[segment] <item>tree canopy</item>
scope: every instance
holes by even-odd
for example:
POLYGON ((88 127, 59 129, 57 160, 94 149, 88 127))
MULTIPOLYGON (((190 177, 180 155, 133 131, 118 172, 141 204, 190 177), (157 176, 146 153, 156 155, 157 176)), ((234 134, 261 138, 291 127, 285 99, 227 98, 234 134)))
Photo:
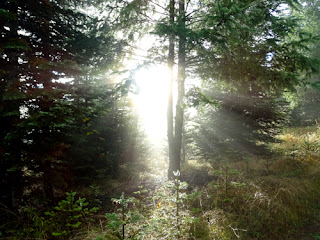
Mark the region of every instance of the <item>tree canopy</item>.
MULTIPOLYGON (((120 166, 139 165, 144 149, 141 131, 137 126, 137 118, 129 98, 135 71, 125 65, 137 55, 137 41, 143 36, 155 41, 152 47, 139 63, 138 70, 144 63, 167 64, 169 71, 169 88, 167 123, 169 169, 167 174, 173 179, 173 172, 180 171, 183 149, 191 140, 202 158, 215 159, 219 156, 244 152, 257 155, 267 152, 267 144, 276 141, 274 137, 289 120, 287 116, 291 110, 284 98, 306 87, 313 88, 312 102, 318 103, 319 78, 317 74, 319 70, 319 24, 318 1, 264 0, 166 0, 159 1, 135 0, 80 1, 66 0, 3 0, 0 4, 0 186, 1 191, 0 202, 11 209, 16 210, 26 202, 41 205, 53 206, 60 195, 78 185, 87 187, 100 181, 117 178, 120 173, 120 166), (197 108, 192 120, 197 124, 193 131, 188 130, 186 111, 190 105, 197 108)), ((308 103, 301 110, 307 109, 308 103)), ((9 217, 5 214, 4 222, 9 217)))
MULTIPOLYGON (((291 13, 302 6, 296 1, 251 1, 188 1, 185 5, 172 1, 162 8, 167 10, 165 15, 155 26, 155 32, 159 37, 168 41, 169 56, 168 60, 170 63, 170 44, 176 43, 177 47, 176 53, 178 73, 177 79, 178 85, 178 95, 184 95, 184 82, 196 78, 216 84, 216 82, 234 89, 242 89, 246 91, 258 87, 262 92, 278 95, 285 91, 295 91, 297 86, 304 85, 308 77, 317 72, 319 68, 319 61, 307 54, 309 44, 316 42, 318 38, 300 27, 300 19, 289 13, 291 13), (175 14, 170 16, 170 11, 175 14), (182 61, 183 55, 186 59, 182 61)), ((177 125, 178 122, 183 122, 182 118, 177 116, 182 115, 180 108, 183 104, 184 96, 178 98, 175 126, 170 128, 174 131, 181 128, 182 123, 177 125)), ((174 132, 174 140, 180 142, 182 131, 174 132)), ((179 163, 175 165, 170 171, 179 169, 179 163)), ((180 156, 176 157, 172 162, 180 162, 180 156)), ((176 151, 180 152, 182 147, 177 147, 176 151)), ((175 145, 170 143, 169 135, 169 145, 175 145)))

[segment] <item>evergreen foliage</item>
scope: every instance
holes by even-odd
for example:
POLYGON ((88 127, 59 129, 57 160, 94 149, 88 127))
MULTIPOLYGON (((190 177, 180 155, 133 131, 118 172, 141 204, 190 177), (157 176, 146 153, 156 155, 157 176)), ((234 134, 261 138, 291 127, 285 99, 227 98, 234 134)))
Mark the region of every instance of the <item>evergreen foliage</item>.
POLYGON ((249 91, 243 90, 234 91, 230 90, 219 90, 215 89, 207 90, 206 96, 219 104, 215 107, 209 106, 200 107, 202 114, 196 116, 191 119, 191 123, 194 127, 188 129, 186 133, 187 142, 198 147, 194 151, 210 160, 222 160, 230 158, 240 158, 246 156, 252 156, 265 155, 269 153, 268 144, 274 142, 278 142, 275 138, 280 132, 282 128, 288 121, 288 116, 290 109, 285 99, 268 95, 262 92, 260 88, 257 87, 249 91))
MULTIPOLYGON (((297 94, 291 96, 291 100, 293 106, 291 125, 298 126, 306 126, 315 124, 319 116, 319 74, 315 74, 314 76, 308 77, 305 85, 299 88, 297 94)), ((306 33, 310 35, 314 35, 319 39, 319 31, 320 27, 319 22, 319 13, 318 11, 319 1, 315 0, 316 1, 311 0, 309 1, 302 1, 303 7, 298 11, 294 11, 293 15, 301 19, 303 19, 300 23, 300 29, 306 33)), ((319 58, 320 54, 320 50, 319 41, 314 42, 310 42, 307 46, 309 50, 306 54, 309 56, 316 58, 319 58)))
POLYGON ((179 239, 186 238, 213 239, 253 238, 266 239, 285 238, 300 225, 310 218, 319 198, 319 129, 302 133, 305 129, 298 129, 300 134, 290 133, 277 136, 287 122, 290 111, 293 125, 308 125, 317 119, 319 96, 319 63, 319 0, 204 0, 114 0, 1 0, 0 6, 0 239, 58 239, 88 238, 92 230, 100 233, 95 239, 179 239), (137 198, 116 194, 133 188, 128 182, 145 181, 143 173, 132 167, 141 164, 144 140, 138 127, 138 119, 127 96, 132 88, 134 71, 130 72, 122 68, 134 55, 137 48, 135 41, 150 31, 156 40, 148 58, 137 70, 147 62, 167 62, 170 70, 170 95, 168 103, 169 176, 172 181, 161 187, 159 183, 153 183, 156 188, 152 193, 139 189, 137 198), (188 196, 191 187, 180 179, 180 163, 183 158, 184 142, 194 158, 204 160, 229 160, 217 169, 203 160, 201 172, 207 185, 197 186, 196 165, 190 175, 199 190, 188 196), (197 107, 196 113, 189 123, 185 119, 186 107, 197 107), (112 199, 116 209, 111 214, 108 203, 111 194, 120 197, 112 199), (173 110, 174 96, 174 79, 177 84, 177 101, 175 114, 173 110), (268 161, 262 164, 249 160, 253 155, 268 161), (100 213, 98 207, 87 207, 93 202, 99 203, 100 213), (81 192, 81 199, 71 188, 81 192), (285 100, 291 100, 291 109, 285 100), (199 80, 201 84, 190 86, 199 80), (280 154, 271 154, 270 149, 280 154))
MULTIPOLYGON (((113 108, 113 112, 108 115, 116 115, 117 111, 115 105, 118 100, 111 96, 110 87, 102 83, 102 74, 99 69, 107 69, 120 60, 124 42, 116 40, 107 21, 88 16, 81 9, 80 5, 70 1, 33 1, 1 1, 1 93, 0 98, 1 144, 0 158, 1 166, 1 187, 3 191, 1 200, 4 204, 15 208, 19 205, 21 200, 32 196, 32 193, 43 190, 44 198, 50 202, 54 202, 54 189, 67 189, 69 185, 73 183, 71 166, 75 165, 79 168, 92 164, 92 160, 70 159, 67 153, 75 151, 81 142, 75 142, 76 133, 81 133, 89 124, 85 119, 92 121, 100 121, 104 113, 101 109, 113 108), (103 107, 105 101, 109 102, 109 106, 103 107), (95 90, 105 88, 103 93, 95 90)), ((105 128, 104 136, 95 137, 95 143, 99 145, 105 135, 115 135, 114 130, 124 128, 118 116, 109 118, 117 118, 112 129, 105 128)), ((104 152, 110 152, 109 157, 120 152, 113 146, 106 146, 104 152)), ((117 160, 112 158, 112 165, 117 160)), ((122 134, 120 129, 116 134, 122 134)), ((91 151, 89 147, 85 151, 91 151)))
POLYGON ((51 229, 50 230, 53 237, 61 238, 63 239, 69 237, 73 234, 73 230, 78 228, 85 221, 89 221, 88 217, 92 216, 95 213, 100 209, 96 207, 88 208, 88 202, 86 202, 86 198, 79 197, 79 199, 75 200, 76 192, 69 192, 71 193, 66 192, 66 199, 59 202, 57 207, 56 205, 53 210, 43 213, 50 218, 43 224, 49 225, 51 229))
MULTIPOLYGON (((298 1, 282 1, 274 0, 266 1, 262 0, 250 1, 188 1, 183 10, 180 9, 180 1, 176 2, 174 19, 168 13, 155 27, 155 34, 164 39, 171 41, 178 42, 178 74, 177 79, 178 91, 178 100, 176 111, 174 143, 169 143, 179 153, 181 149, 180 142, 182 131, 180 131, 181 111, 183 112, 184 94, 184 79, 199 78, 203 81, 207 81, 213 84, 229 85, 236 89, 246 87, 248 92, 251 88, 258 87, 265 94, 278 96, 284 91, 296 91, 297 86, 306 84, 306 77, 318 72, 320 62, 315 58, 310 57, 306 52, 310 43, 315 42, 318 38, 299 28, 299 19, 290 14, 294 10, 300 7, 298 1)), ((169 170, 174 166, 179 166, 181 160, 180 155, 174 160, 170 158, 169 170), (178 162, 173 164, 170 162, 178 162)))

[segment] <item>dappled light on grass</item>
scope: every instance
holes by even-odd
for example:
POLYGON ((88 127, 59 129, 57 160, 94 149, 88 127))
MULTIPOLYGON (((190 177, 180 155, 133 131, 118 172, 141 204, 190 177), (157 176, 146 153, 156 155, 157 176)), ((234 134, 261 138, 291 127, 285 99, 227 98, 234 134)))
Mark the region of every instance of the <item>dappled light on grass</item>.
POLYGON ((313 168, 313 166, 317 166, 319 163, 319 158, 320 144, 319 146, 320 138, 320 133, 319 124, 315 124, 317 125, 306 127, 300 127, 290 128, 285 131, 284 134, 278 136, 278 139, 283 142, 273 144, 273 148, 277 151, 282 153, 290 160, 296 160, 296 162, 305 166, 305 168, 313 168))

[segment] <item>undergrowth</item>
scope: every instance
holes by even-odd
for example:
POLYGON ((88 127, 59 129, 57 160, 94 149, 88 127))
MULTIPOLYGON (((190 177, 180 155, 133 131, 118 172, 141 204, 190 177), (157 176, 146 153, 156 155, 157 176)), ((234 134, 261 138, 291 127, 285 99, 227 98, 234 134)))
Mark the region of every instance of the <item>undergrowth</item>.
MULTIPOLYGON (((60 201, 56 207, 47 211, 39 211, 29 205, 20 209, 20 215, 16 215, 18 229, 6 230, 10 237, 5 239, 78 239, 98 240, 127 239, 202 239, 206 240, 255 239, 294 239, 303 228, 311 224, 315 215, 319 210, 320 188, 320 129, 316 126, 312 128, 296 128, 287 130, 283 135, 279 136, 280 142, 272 145, 273 157, 265 159, 252 158, 245 161, 228 161, 217 164, 212 164, 205 162, 188 161, 182 168, 182 179, 177 171, 175 180, 167 182, 154 189, 146 189, 142 186, 137 187, 136 191, 123 193, 112 199, 112 207, 108 210, 98 209, 94 204, 101 206, 106 202, 87 200, 74 192, 67 193, 66 198, 60 201)), ((92 186, 96 196, 104 186, 92 186)), ((0 237, 4 232, 0 228, 0 237)), ((116 184, 117 188, 124 185, 116 184)))

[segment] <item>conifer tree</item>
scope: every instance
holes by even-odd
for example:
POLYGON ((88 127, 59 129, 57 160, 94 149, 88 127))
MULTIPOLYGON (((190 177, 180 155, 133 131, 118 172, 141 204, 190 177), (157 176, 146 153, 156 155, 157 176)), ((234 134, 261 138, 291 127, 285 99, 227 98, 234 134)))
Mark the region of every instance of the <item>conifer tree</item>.
MULTIPOLYGON (((167 23, 164 18, 156 25, 156 32, 160 37, 172 39, 173 32, 179 44, 178 61, 185 57, 185 71, 182 62, 178 63, 178 102, 176 110, 175 129, 171 123, 170 99, 169 98, 168 125, 169 153, 176 157, 169 157, 169 173, 180 169, 180 159, 182 131, 180 129, 183 114, 184 90, 183 80, 192 74, 208 81, 229 83, 235 87, 239 87, 244 84, 250 87, 250 83, 255 85, 270 93, 279 93, 285 89, 292 91, 301 83, 300 74, 312 74, 318 70, 317 61, 311 59, 301 51, 307 43, 314 40, 313 36, 301 34, 298 28, 298 19, 282 12, 284 8, 291 9, 299 7, 296 1, 283 1, 273 0, 265 1, 259 0, 253 1, 190 1, 173 4, 175 14, 174 25, 172 17, 167 18, 167 23), (171 130, 175 133, 172 137, 171 130)), ((173 59, 169 53, 169 63, 173 59)), ((172 46, 172 40, 169 40, 169 46, 172 46)), ((173 2, 170 2, 170 10, 173 2)))
POLYGON ((270 154, 268 146, 269 143, 277 142, 276 135, 279 134, 282 128, 288 121, 289 114, 290 110, 289 105, 283 97, 265 94, 260 87, 242 87, 241 89, 233 90, 220 89, 216 86, 204 91, 206 96, 217 103, 216 107, 202 106, 206 111, 199 111, 199 114, 191 119, 193 123, 187 132, 188 142, 192 142, 195 154, 212 162, 221 161, 226 162, 231 159, 239 159, 250 156, 265 156, 270 154))
POLYGON ((31 191, 30 185, 39 185, 49 202, 54 200, 54 187, 65 185, 64 175, 68 163, 64 157, 66 152, 70 147, 70 134, 82 127, 84 109, 78 105, 79 101, 89 105, 88 93, 80 94, 77 89, 85 85, 88 76, 102 67, 106 69, 121 58, 122 41, 117 41, 113 35, 111 27, 107 21, 86 15, 81 7, 86 7, 85 2, 62 1, 32 0, 8 1, 0 2, 1 40, 0 38, 1 56, 1 76, 0 104, 1 140, 0 163, 2 167, 1 181, 4 191, 1 202, 8 206, 17 207, 25 190, 31 191), (75 79, 74 84, 61 83, 61 79, 75 79))

